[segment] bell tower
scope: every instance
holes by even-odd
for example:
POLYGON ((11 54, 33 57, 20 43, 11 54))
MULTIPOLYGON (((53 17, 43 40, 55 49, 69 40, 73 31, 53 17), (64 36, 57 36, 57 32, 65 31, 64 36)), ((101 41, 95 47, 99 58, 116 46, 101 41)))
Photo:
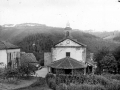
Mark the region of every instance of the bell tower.
POLYGON ((72 27, 71 29, 70 24, 71 23, 67 22, 66 26, 64 30, 65 30, 65 35, 66 39, 67 37, 71 37, 71 33, 72 27))

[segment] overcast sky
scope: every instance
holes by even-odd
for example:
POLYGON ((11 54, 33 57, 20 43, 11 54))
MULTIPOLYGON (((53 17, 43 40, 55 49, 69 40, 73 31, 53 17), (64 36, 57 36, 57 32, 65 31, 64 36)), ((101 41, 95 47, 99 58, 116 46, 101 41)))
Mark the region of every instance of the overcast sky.
POLYGON ((120 32, 120 3, 117 1, 119 0, 0 0, 0 25, 6 24, 10 24, 29 23, 36 23, 45 24, 49 26, 60 27, 65 27, 67 22, 69 21, 72 28, 76 29, 87 30, 91 29, 97 31, 108 31, 119 30, 120 32))

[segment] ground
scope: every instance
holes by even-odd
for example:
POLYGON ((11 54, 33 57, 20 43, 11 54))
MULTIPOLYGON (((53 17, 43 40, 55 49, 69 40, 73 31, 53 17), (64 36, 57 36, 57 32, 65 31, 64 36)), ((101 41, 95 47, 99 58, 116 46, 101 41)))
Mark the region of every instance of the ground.
POLYGON ((37 90, 53 90, 48 88, 49 87, 43 87, 39 86, 37 87, 29 87, 18 89, 15 90, 34 90, 32 89, 37 90))
POLYGON ((43 78, 47 75, 48 71, 47 67, 43 67, 42 69, 36 71, 36 76, 39 77, 43 77, 43 78))
POLYGON ((19 84, 15 84, 3 83, 1 81, 0 86, 0 90, 11 90, 20 88, 29 86, 30 85, 36 81, 36 79, 34 77, 33 79, 25 80, 21 80, 17 83, 19 84))
MULTIPOLYGON (((18 88, 27 87, 29 86, 36 81, 36 78, 30 79, 30 80, 20 80, 20 82, 18 84, 8 84, 8 83, 2 83, 2 82, 0 83, 0 90, 13 90, 13 89, 18 89, 18 88)), ((48 69, 45 67, 41 69, 36 71, 36 75, 35 76, 37 76, 37 77, 45 77, 48 72, 48 69)), ((35 90, 37 90, 37 88, 39 88, 39 90, 40 90, 40 88, 43 90, 47 90, 47 89, 42 89, 45 88, 45 87, 42 88, 42 87, 36 87, 36 89, 35 90)), ((28 89, 25 89, 25 90, 28 90, 28 89)), ((20 90, 21 90, 21 89, 20 90)), ((24 90, 24 89, 23 89, 24 90)), ((30 89, 29 89, 30 90, 30 89)), ((32 89, 31 90, 32 90, 32 89)))

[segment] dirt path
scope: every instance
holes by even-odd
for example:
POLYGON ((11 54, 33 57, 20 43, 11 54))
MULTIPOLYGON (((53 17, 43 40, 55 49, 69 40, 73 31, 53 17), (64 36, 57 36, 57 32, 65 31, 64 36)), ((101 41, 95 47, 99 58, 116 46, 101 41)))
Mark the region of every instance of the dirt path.
POLYGON ((20 88, 29 86, 30 85, 36 81, 36 79, 31 79, 33 80, 20 80, 19 84, 15 85, 16 84, 12 84, 0 83, 0 90, 11 90, 20 88))
POLYGON ((46 78, 44 77, 47 75, 48 71, 47 67, 42 68, 41 70, 37 70, 36 73, 37 75, 35 76, 40 77, 46 78))

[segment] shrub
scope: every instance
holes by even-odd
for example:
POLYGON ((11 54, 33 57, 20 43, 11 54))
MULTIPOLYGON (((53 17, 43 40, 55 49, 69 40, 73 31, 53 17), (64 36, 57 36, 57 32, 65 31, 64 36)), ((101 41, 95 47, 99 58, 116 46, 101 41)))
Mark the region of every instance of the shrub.
POLYGON ((9 69, 5 69, 3 73, 4 77, 7 78, 18 78, 20 73, 19 73, 18 69, 11 69, 7 68, 9 69))
POLYGON ((56 79, 55 77, 56 81, 57 84, 64 83, 68 85, 71 83, 78 84, 93 84, 91 85, 96 84, 94 85, 99 84, 100 84, 105 86, 109 84, 110 80, 103 76, 99 75, 56 75, 56 79))
POLYGON ((18 84, 19 82, 20 81, 16 78, 9 78, 9 80, 8 78, 6 82, 5 80, 2 82, 6 83, 11 84, 18 84))
POLYGON ((114 79, 119 80, 120 80, 120 75, 118 74, 103 74, 103 76, 110 80, 114 79))
POLYGON ((56 84, 55 79, 49 78, 49 80, 48 84, 49 88, 54 89, 52 90, 56 90, 56 84))
POLYGON ((110 81, 111 80, 109 80, 103 76, 99 75, 95 75, 95 79, 97 82, 99 84, 104 86, 109 85, 110 81))
POLYGON ((60 83, 56 88, 56 90, 67 90, 67 85, 64 83, 60 83))
POLYGON ((61 74, 57 75, 56 74, 56 78, 53 74, 48 74, 46 77, 46 81, 48 85, 51 89, 55 89, 56 86, 56 90, 120 90, 120 86, 119 75, 110 75, 112 74, 104 75, 59 75, 61 74), (56 84, 57 82, 57 86, 56 84))
POLYGON ((120 90, 120 81, 116 80, 112 80, 112 82, 108 85, 106 86, 106 90, 120 90))
POLYGON ((94 89, 92 90, 106 90, 105 87, 99 84, 98 85, 94 85, 94 89))
POLYGON ((104 86, 109 84, 110 80, 109 80, 103 76, 99 75, 85 75, 81 77, 80 75, 79 80, 79 84, 87 84, 94 85, 99 84, 104 86))
POLYGON ((47 85, 52 89, 55 90, 56 88, 56 79, 54 75, 50 73, 48 73, 45 78, 46 80, 47 85))
POLYGON ((83 84, 84 83, 87 77, 86 75, 67 75, 59 74, 61 75, 56 75, 56 83, 58 84, 62 83, 66 83, 68 86, 70 83, 74 83, 83 84))
POLYGON ((36 71, 35 66, 31 65, 23 65, 19 67, 18 70, 22 77, 27 76, 27 77, 31 75, 33 73, 35 73, 35 69, 36 71))
POLYGON ((0 68, 0 78, 3 78, 4 76, 4 70, 6 69, 0 68))
POLYGON ((111 78, 112 74, 104 73, 101 75, 110 80, 113 80, 111 78))
POLYGON ((49 83, 49 79, 54 79, 55 80, 56 79, 54 75, 50 73, 48 73, 45 78, 46 80, 47 85, 49 83))
POLYGON ((19 73, 18 69, 14 69, 6 68, 8 69, 4 69, 2 76, 3 76, 3 82, 8 83, 14 84, 18 84, 19 80, 19 73))
POLYGON ((79 74, 78 79, 79 84, 83 84, 84 83, 88 80, 88 76, 86 75, 80 75, 79 74))
POLYGON ((111 78, 112 79, 120 80, 120 75, 118 74, 114 75, 112 75, 111 78))
POLYGON ((79 85, 73 85, 68 87, 68 90, 105 90, 104 86, 97 84, 99 85, 92 85, 86 84, 83 84, 79 85))

